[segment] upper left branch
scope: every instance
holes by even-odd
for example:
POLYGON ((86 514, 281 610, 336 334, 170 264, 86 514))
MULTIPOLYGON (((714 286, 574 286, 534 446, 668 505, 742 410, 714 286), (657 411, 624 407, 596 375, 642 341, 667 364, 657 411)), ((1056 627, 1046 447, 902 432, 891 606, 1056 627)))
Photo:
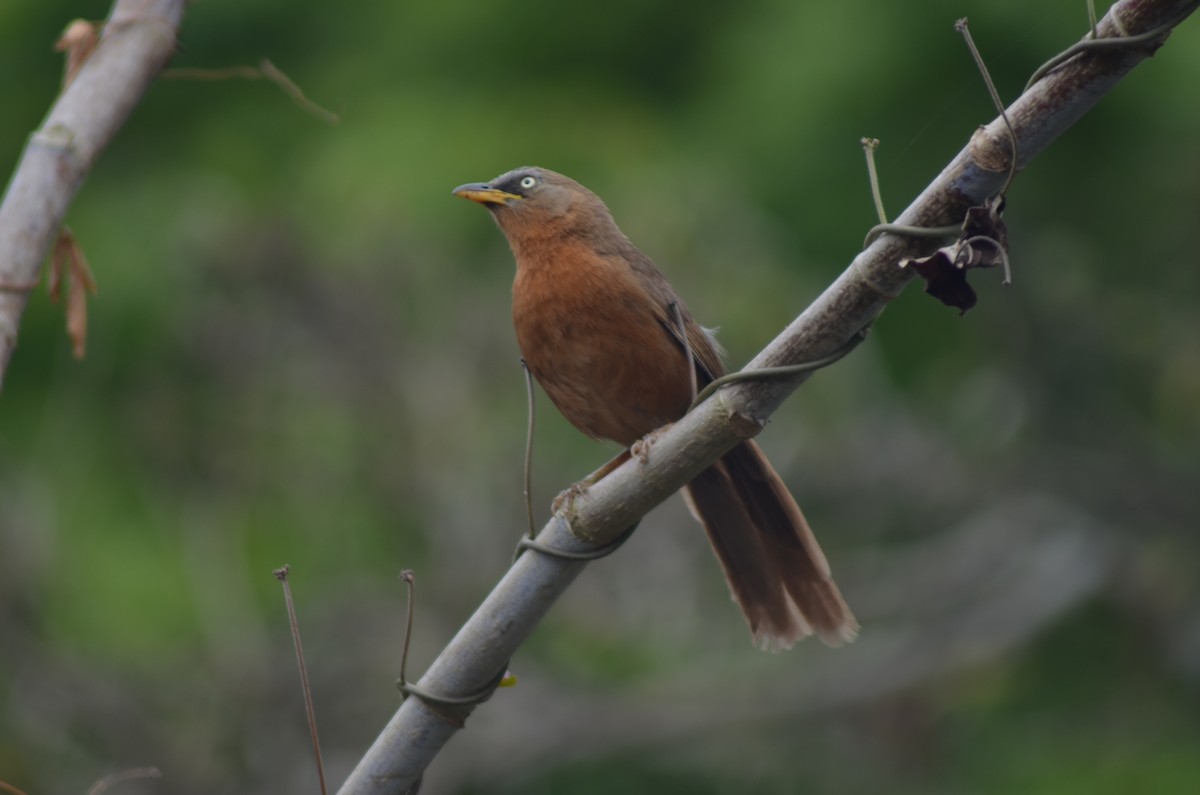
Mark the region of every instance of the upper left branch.
POLYGON ((0 387, 16 344, 19 322, 29 297, 27 286, 37 282, 39 269, 51 250, 69 206, 100 153, 104 150, 175 50, 177 33, 188 0, 116 0, 97 47, 56 101, 41 126, 31 134, 0 205, 0 387))

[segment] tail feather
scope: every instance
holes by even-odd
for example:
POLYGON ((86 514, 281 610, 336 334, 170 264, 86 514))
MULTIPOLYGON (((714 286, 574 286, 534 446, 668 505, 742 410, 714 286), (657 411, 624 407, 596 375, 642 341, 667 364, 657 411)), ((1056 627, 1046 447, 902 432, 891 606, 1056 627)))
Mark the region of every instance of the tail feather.
POLYGON ((795 500, 753 440, 738 445, 684 488, 689 506, 703 524, 729 584, 733 596, 748 621, 756 645, 772 649, 791 647, 796 640, 815 632, 826 644, 837 646, 854 639, 859 626, 832 579, 827 561, 795 500))

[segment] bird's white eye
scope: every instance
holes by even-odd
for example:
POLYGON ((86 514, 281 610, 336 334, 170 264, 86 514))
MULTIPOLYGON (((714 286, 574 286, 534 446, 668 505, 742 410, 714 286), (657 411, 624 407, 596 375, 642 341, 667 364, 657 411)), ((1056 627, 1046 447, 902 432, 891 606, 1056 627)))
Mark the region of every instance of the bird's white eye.
POLYGON ((527 189, 531 188, 535 185, 537 181, 535 177, 531 176, 525 176, 520 182, 520 187, 527 189))

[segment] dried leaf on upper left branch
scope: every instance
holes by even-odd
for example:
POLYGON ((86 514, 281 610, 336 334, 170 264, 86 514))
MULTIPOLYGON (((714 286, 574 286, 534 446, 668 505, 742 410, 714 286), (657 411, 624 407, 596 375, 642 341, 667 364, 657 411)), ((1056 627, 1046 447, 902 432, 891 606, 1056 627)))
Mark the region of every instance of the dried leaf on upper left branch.
POLYGON ((64 277, 67 283, 67 294, 65 307, 67 332, 72 342, 74 356, 82 360, 86 351, 87 321, 87 294, 96 292, 96 283, 80 245, 69 228, 64 226, 54 244, 49 265, 48 287, 51 300, 56 303, 60 302, 64 277))
POLYGON ((84 64, 94 51, 99 41, 99 24, 80 19, 70 22, 54 46, 55 51, 67 53, 63 82, 64 89, 72 82, 84 64))

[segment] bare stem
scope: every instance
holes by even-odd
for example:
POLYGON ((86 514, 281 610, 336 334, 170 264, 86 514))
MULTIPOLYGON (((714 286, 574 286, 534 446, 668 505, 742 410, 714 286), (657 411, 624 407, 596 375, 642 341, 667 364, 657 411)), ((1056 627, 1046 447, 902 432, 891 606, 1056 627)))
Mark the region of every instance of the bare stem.
POLYGON ((168 79, 179 79, 201 81, 218 81, 232 79, 243 79, 252 80, 265 79, 275 84, 289 96, 302 109, 330 124, 340 124, 340 117, 335 113, 317 104, 308 98, 298 85, 268 59, 263 59, 258 67, 253 67, 244 65, 210 69, 196 68, 176 68, 165 70, 162 76, 168 79))
POLYGON ((321 794, 326 795, 327 790, 323 763, 316 723, 315 713, 308 674, 292 595, 288 578, 290 566, 285 564, 282 568, 274 570, 273 574, 282 584, 299 670, 307 719, 315 757, 321 794))
POLYGON ((887 215, 884 208, 874 154, 880 143, 879 139, 864 137, 861 141, 865 154, 871 191, 879 223, 884 224, 888 223, 887 215))
POLYGON ((132 780, 161 778, 162 774, 157 767, 145 767, 143 768, 133 768, 103 777, 90 788, 87 795, 100 795, 115 785, 132 780))
POLYGON ((1008 132, 1011 150, 1009 160, 1009 167, 1006 179, 998 194, 1002 196, 1007 194, 1008 189, 1015 175, 1018 156, 1017 136, 1008 117, 1004 104, 1001 99, 984 61, 971 36, 966 18, 962 18, 956 22, 956 28, 963 36, 983 79, 994 104, 1008 132))
POLYGON ((528 525, 528 538, 533 539, 536 534, 532 501, 532 466, 535 431, 535 392, 532 374, 525 359, 521 358, 521 363, 525 377, 527 397, 527 432, 524 459, 523 484, 525 505, 528 525))
POLYGON ((414 615, 415 589, 415 575, 412 569, 406 569, 401 572, 400 579, 406 583, 407 589, 407 604, 406 619, 400 665, 399 679, 401 683, 407 683, 406 669, 411 640, 414 615))

